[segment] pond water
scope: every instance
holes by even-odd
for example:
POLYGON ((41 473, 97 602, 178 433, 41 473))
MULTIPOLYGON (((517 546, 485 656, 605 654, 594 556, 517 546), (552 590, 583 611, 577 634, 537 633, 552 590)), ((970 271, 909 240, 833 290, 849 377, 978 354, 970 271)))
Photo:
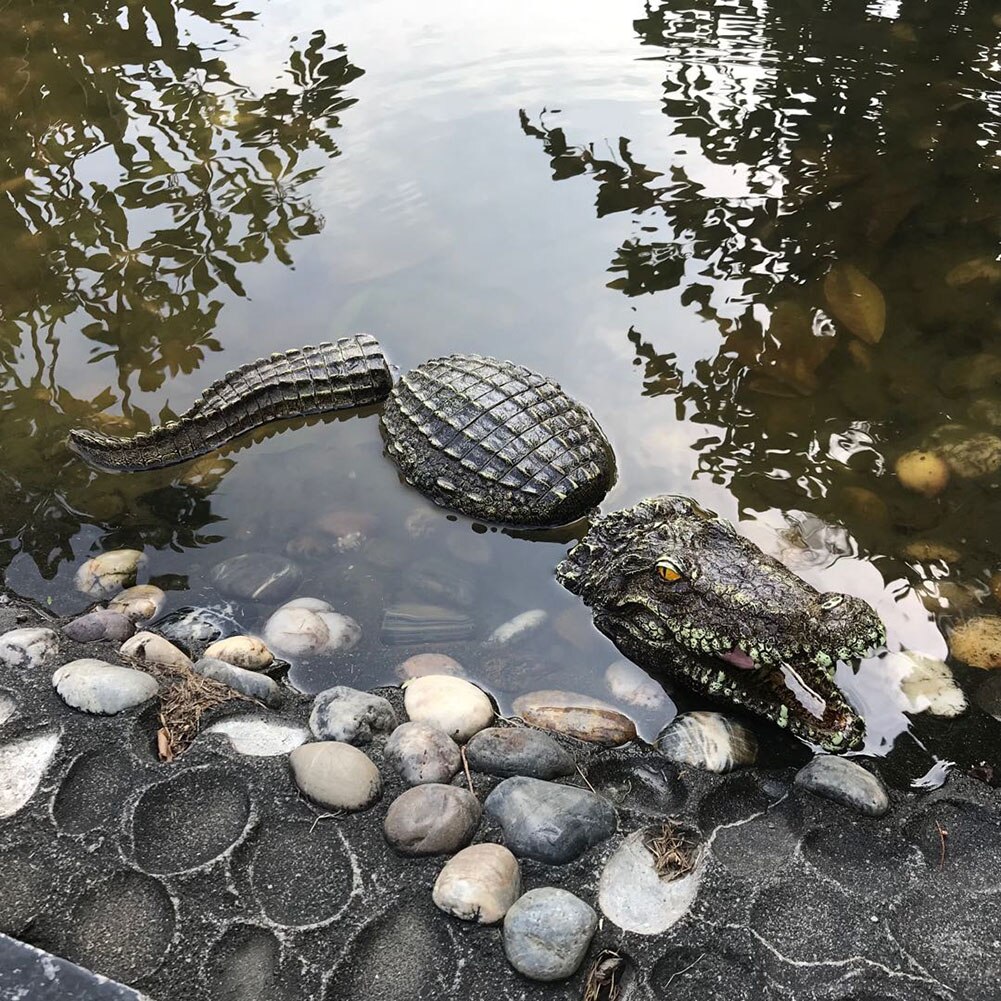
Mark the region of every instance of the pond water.
MULTIPOLYGON (((87 468, 64 445, 68 428, 139 429, 186 408, 212 379, 259 355, 364 330, 377 336, 400 370, 438 354, 470 350, 509 358, 550 375, 593 410, 617 450, 619 477, 605 510, 665 491, 694 495, 819 587, 865 596, 887 621, 890 647, 946 657, 948 629, 963 617, 1000 612, 989 582, 1001 566, 1001 262, 1001 26, 989 6, 891 0, 820 5, 797 0, 649 3, 300 2, 141 0, 126 4, 10 2, 0 14, 0 113, 6 135, 0 221, 0 562, 7 588, 64 615, 87 607, 72 578, 86 556, 115 546, 143 547, 173 606, 221 603, 208 571, 223 558, 246 552, 291 553, 306 574, 299 592, 324 598, 363 623, 364 641, 349 657, 300 670, 301 687, 389 682, 406 651, 379 642, 384 607, 413 597, 415 569, 432 557, 465 586, 480 636, 525 609, 546 609, 550 623, 525 646, 521 668, 489 683, 503 705, 526 688, 563 688, 613 701, 604 673, 618 655, 552 575, 567 540, 524 539, 433 513, 430 534, 414 539, 407 518, 428 504, 403 486, 383 454, 376 413, 271 426, 224 453, 165 471, 114 476, 87 468), (978 435, 977 456, 934 497, 904 489, 893 470, 901 452, 978 435), (322 525, 364 513, 368 543, 340 553, 322 525)), ((838 677, 868 719, 868 753, 887 754, 902 783, 924 776, 937 760, 1001 765, 997 724, 975 706, 958 720, 905 716, 891 657, 842 666, 838 677)), ((680 708, 701 704, 664 680, 672 697, 654 712, 629 708, 648 738, 680 708)), ((254 630, 274 607, 236 604, 232 612, 254 630)), ((985 673, 952 665, 971 702, 985 673)), ((475 679, 482 656, 473 643, 455 650, 475 679)), ((770 728, 767 742, 781 758, 798 752, 770 728)))

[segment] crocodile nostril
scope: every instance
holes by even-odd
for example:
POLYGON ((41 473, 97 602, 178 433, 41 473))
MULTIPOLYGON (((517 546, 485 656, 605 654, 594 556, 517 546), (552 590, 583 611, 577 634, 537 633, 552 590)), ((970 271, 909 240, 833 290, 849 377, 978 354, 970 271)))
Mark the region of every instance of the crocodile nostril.
POLYGON ((820 609, 826 612, 834 609, 838 607, 844 602, 845 598, 844 594, 833 593, 829 593, 822 596, 819 605, 820 609))

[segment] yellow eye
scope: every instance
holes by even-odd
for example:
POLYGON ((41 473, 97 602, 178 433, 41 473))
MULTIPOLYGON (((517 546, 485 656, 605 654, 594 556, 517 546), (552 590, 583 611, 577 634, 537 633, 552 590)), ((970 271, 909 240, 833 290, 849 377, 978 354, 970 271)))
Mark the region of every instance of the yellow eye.
POLYGON ((673 582, 681 579, 682 574, 674 564, 664 559, 657 564, 657 573, 662 579, 669 582, 673 582))

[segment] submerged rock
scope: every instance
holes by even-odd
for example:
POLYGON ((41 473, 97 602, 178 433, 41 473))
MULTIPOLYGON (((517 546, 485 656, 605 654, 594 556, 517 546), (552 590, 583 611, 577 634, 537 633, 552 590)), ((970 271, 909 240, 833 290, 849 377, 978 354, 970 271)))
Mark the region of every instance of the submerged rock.
POLYGON ((158 692, 158 684, 155 678, 143 671, 112 664, 94 658, 84 658, 67 663, 55 671, 52 680, 58 694, 69 705, 88 713, 110 715, 135 707, 153 697, 158 692))
POLYGON ((454 675, 461 676, 464 672, 461 664, 450 656, 440 653, 429 652, 414 655, 399 664, 396 669, 397 676, 401 681, 431 674, 442 675, 454 675))
POLYGON ((815 794, 850 807, 870 816, 882 816, 889 807, 889 797, 881 779, 850 759, 829 755, 819 755, 813 759, 797 773, 794 780, 795 784, 815 794))
POLYGON ((386 763, 395 770, 408 785, 449 782, 461 767, 461 755, 457 744, 443 731, 427 723, 414 721, 401 724, 393 732, 385 744, 384 755, 386 763))
POLYGON ((468 844, 480 822, 481 809, 476 797, 466 789, 458 786, 431 783, 417 785, 403 792, 389 807, 384 822, 384 832, 387 842, 401 854, 416 856, 449 854, 468 844))
POLYGON ((756 736, 743 725, 719 713, 704 711, 679 714, 658 736, 654 744, 666 758, 678 763, 686 764, 716 773, 729 771, 739 766, 753 764, 757 758, 758 746, 756 736))
POLYGON ((216 640, 239 634, 242 628, 227 612, 212 608, 185 606, 170 613, 156 623, 155 629, 173 642, 179 643, 188 648, 196 644, 210 643, 216 640))
POLYGON ((20 737, 8 743, 0 745, 0 819, 14 816, 33 796, 55 755, 59 742, 59 731, 51 730, 20 737))
POLYGON ((265 675, 238 667, 219 659, 205 656, 193 665, 195 673, 219 682, 250 698, 257 700, 272 708, 279 706, 282 701, 281 690, 274 680, 265 675))
POLYGON ((436 605, 412 603, 402 603, 387 607, 384 613, 380 636, 382 643, 388 645, 451 642, 469 639, 475 632, 475 624, 469 616, 462 612, 436 605))
POLYGON ((239 754, 265 757, 288 753, 309 740, 310 736, 306 729, 286 722, 259 715, 239 715, 225 718, 207 727, 204 733, 217 733, 226 736, 233 749, 239 754))
POLYGON ((489 698, 483 691, 464 679, 446 675, 427 675, 404 682, 404 704, 410 720, 429 723, 441 730, 460 743, 467 741, 472 735, 490 725, 494 719, 494 710, 489 698))
POLYGON ((214 566, 210 572, 210 579, 221 592, 229 597, 265 603, 282 600, 292 593, 301 581, 302 575, 298 566, 286 557, 269 553, 248 553, 224 560, 214 566))
POLYGON ((100 554, 88 560, 78 569, 75 579, 78 590, 94 598, 107 598, 135 584, 138 571, 145 567, 148 561, 145 555, 140 551, 132 549, 119 549, 100 554))
POLYGON ((543 887, 526 892, 510 907, 505 916, 503 930, 504 951, 511 965, 521 974, 532 979, 545 982, 565 979, 571 976, 581 965, 597 926, 597 915, 592 907, 567 890, 551 887, 543 887))
POLYGON ((391 704, 383 697, 345 686, 337 686, 319 693, 315 697, 309 720, 310 731, 320 740, 336 740, 354 744, 369 743, 375 735, 390 733, 397 725, 396 715, 391 704))
POLYGON ((936 497, 948 486, 950 471, 948 463, 934 451, 911 451, 900 456, 895 463, 895 473, 902 486, 911 491, 919 493, 927 497, 936 497))
POLYGON ((635 723, 617 710, 585 706, 522 705, 519 715, 528 724, 580 740, 610 747, 620 746, 637 738, 635 723))
POLYGON ((521 875, 518 861, 508 849, 500 845, 485 843, 465 847, 446 863, 435 882, 432 897, 437 907, 454 917, 484 925, 494 924, 502 919, 521 893, 521 875))
POLYGON ((120 649, 122 656, 139 664, 156 666, 176 671, 192 670, 193 663, 183 652, 163 637, 151 632, 144 631, 137 633, 123 644, 120 649))
POLYGON ((334 548, 341 553, 357 551, 363 547, 378 526, 378 517, 370 512, 335 509, 319 517, 315 527, 331 538, 334 548))
POLYGON ((470 608, 475 604, 476 590, 474 581, 463 573, 459 567, 447 560, 437 557, 429 557, 418 561, 407 568, 403 575, 404 583, 414 595, 433 603, 442 602, 462 608, 470 608))
POLYGON ((541 609, 534 609, 520 614, 499 626, 492 632, 487 641, 488 643, 499 646, 512 645, 523 641, 538 631, 548 621, 548 613, 541 609))
POLYGON ((350 650, 360 641, 362 633, 359 624, 351 617, 334 611, 328 603, 316 598, 297 598, 278 609, 267 621, 264 628, 264 638, 268 646, 284 656, 293 657, 308 657, 350 650))
POLYGON ((15 669, 35 669, 56 652, 58 644, 57 634, 51 629, 40 627, 27 627, 11 630, 0 635, 0 663, 15 669))
POLYGON ((980 616, 968 620, 955 628, 949 638, 950 653, 957 659, 972 667, 987 670, 1001 668, 1001 616, 980 616))
POLYGON ((668 701, 663 686, 638 666, 629 661, 618 660, 609 665, 605 672, 605 680, 611 694, 620 701, 644 710, 658 710, 668 701))
POLYGON ((73 619, 62 628, 63 634, 73 641, 81 643, 108 640, 120 643, 132 636, 135 631, 134 622, 122 613, 110 609, 98 608, 73 619))
POLYGON ((335 741, 323 741, 304 744, 294 749, 288 756, 294 779, 300 790, 310 799, 331 810, 358 811, 370 806, 381 796, 381 779, 375 764, 361 751, 349 744, 335 741))
POLYGON ((166 594, 161 588, 150 584, 132 586, 118 594, 110 601, 108 606, 110 610, 124 615, 133 622, 146 622, 156 617, 162 610, 166 602, 166 594))
POLYGON ((616 829, 617 818, 615 809, 607 799, 587 790, 526 777, 505 778, 487 797, 484 806, 487 815, 501 826, 505 845, 516 855, 558 865, 573 861, 589 848, 610 836, 616 829))
POLYGON ((470 767, 484 773, 506 777, 522 775, 543 779, 550 779, 572 774, 575 769, 574 761, 570 754, 548 735, 525 728, 491 727, 479 732, 472 737, 467 746, 467 757, 470 767))
POLYGON ((271 666, 275 660, 274 655, 263 641, 257 637, 244 635, 235 635, 214 641, 204 652, 204 656, 217 659, 238 667, 253 671, 261 671, 271 666))

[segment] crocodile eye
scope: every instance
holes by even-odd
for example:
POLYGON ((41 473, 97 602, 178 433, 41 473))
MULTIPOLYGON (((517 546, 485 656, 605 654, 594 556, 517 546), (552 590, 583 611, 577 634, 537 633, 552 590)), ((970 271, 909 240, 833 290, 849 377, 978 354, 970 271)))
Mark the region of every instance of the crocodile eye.
POLYGON ((659 578, 669 582, 674 582, 681 579, 683 575, 679 567, 673 561, 666 559, 659 560, 656 567, 659 578))
POLYGON ((837 593, 830 593, 823 597, 819 604, 820 609, 824 611, 830 611, 842 604, 845 596, 837 593))

